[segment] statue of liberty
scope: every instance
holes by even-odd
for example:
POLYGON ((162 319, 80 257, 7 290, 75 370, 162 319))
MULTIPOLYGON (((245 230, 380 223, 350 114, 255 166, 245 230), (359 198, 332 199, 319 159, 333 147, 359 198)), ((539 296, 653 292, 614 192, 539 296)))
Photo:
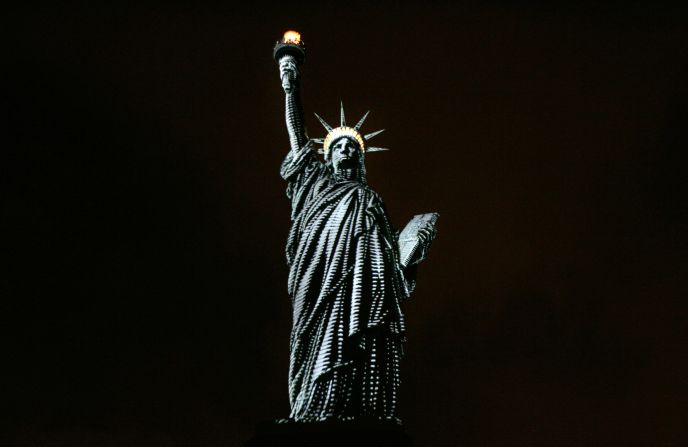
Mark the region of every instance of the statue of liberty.
POLYGON ((309 139, 304 128, 300 97, 299 63, 303 61, 303 47, 297 33, 287 33, 284 40, 275 47, 275 57, 278 62, 286 101, 286 122, 291 147, 281 166, 281 175, 287 183, 287 196, 291 202, 291 225, 286 248, 287 261, 289 268, 288 291, 293 307, 293 322, 290 348, 289 393, 291 409, 290 420, 299 422, 340 421, 368 418, 398 422, 399 373, 405 339, 405 322, 402 307, 414 288, 416 267, 424 259, 435 236, 436 212, 415 216, 401 233, 392 228, 382 198, 366 184, 365 155, 385 149, 368 145, 368 141, 382 131, 364 134, 360 132, 368 112, 353 127, 348 125, 341 105, 339 126, 333 127, 316 115, 328 134, 322 139, 309 139), (323 155, 322 162, 316 152, 323 155))

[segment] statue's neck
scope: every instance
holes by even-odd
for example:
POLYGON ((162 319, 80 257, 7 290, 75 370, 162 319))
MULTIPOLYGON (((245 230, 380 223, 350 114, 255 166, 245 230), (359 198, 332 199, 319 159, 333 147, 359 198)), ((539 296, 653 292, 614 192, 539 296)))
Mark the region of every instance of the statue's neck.
POLYGON ((352 168, 344 168, 338 169, 335 173, 335 177, 337 180, 350 181, 354 181, 358 180, 358 174, 356 169, 352 168))

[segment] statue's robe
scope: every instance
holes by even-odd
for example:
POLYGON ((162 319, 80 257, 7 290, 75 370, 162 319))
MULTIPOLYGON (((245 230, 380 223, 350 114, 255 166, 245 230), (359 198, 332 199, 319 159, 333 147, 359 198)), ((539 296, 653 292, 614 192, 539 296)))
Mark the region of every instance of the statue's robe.
POLYGON ((408 272, 403 271, 399 263, 397 235, 392 228, 381 198, 363 182, 336 179, 329 167, 318 161, 309 146, 296 151, 291 151, 282 164, 281 175, 288 183, 287 194, 292 204, 292 224, 287 243, 287 259, 290 270, 288 288, 293 307, 289 384, 292 419, 304 421, 351 418, 365 416, 383 419, 396 419, 396 406, 399 383, 399 364, 403 349, 405 326, 401 303, 410 293, 413 283, 408 272))

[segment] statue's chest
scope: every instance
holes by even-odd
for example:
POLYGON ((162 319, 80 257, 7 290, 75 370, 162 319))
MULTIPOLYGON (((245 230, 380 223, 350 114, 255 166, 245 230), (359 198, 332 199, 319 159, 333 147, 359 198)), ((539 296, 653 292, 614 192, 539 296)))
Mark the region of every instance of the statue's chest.
POLYGON ((332 236, 332 233, 342 236, 352 236, 356 231, 360 231, 365 212, 366 192, 364 186, 350 185, 330 185, 322 190, 319 194, 315 195, 304 209, 301 217, 300 228, 303 233, 313 233, 332 236), (348 230, 353 230, 352 235, 348 230))

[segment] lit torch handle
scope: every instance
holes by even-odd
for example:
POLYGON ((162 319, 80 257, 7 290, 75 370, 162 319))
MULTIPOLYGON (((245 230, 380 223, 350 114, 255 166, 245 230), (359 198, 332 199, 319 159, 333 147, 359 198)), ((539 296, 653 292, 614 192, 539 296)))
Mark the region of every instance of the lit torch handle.
POLYGON ((286 54, 281 57, 279 61, 280 73, 283 89, 285 93, 290 93, 294 90, 295 84, 299 76, 297 61, 292 55, 286 54))

